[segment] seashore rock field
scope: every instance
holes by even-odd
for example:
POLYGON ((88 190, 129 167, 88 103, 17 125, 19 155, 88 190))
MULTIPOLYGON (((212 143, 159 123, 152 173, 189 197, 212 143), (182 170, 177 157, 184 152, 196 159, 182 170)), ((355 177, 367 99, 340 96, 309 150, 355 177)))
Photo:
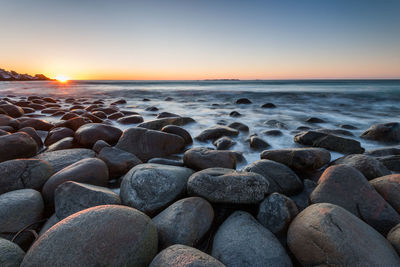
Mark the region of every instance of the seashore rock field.
MULTIPOLYGON (((373 124, 361 134, 360 138, 381 144, 379 148, 365 150, 352 132, 354 126, 346 124, 339 129, 312 128, 304 127, 293 133, 293 146, 274 150, 267 141, 269 137, 279 136, 285 125, 278 121, 269 121, 279 129, 268 130, 263 137, 253 135, 238 111, 230 114, 236 121, 226 125, 211 125, 194 136, 185 126, 197 127, 195 119, 164 111, 150 105, 146 110, 154 113, 154 118, 149 120, 127 105, 127 100, 119 99, 111 102, 95 98, 26 96, 8 95, 0 99, 0 266, 246 266, 400 266, 400 122, 373 124), (242 152, 232 149, 237 142, 243 142, 260 157, 257 161, 247 162, 242 152), (332 158, 333 153, 340 153, 340 158, 332 158)), ((233 99, 235 105, 255 105, 250 98, 233 99)), ((305 121, 310 124, 326 123, 321 118, 311 117, 305 121)), ((273 103, 266 103, 259 108, 277 108, 273 103)))

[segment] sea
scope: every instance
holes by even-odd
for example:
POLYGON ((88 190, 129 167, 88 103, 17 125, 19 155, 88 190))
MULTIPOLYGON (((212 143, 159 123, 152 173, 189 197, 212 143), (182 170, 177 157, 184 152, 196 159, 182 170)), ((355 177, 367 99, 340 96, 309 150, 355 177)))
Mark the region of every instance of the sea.
MULTIPOLYGON (((248 163, 259 159, 260 151, 249 148, 248 137, 254 133, 270 144, 270 149, 301 147, 293 141, 293 136, 299 132, 298 127, 306 126, 312 129, 324 128, 329 129, 339 129, 343 125, 352 125, 357 129, 349 130, 353 136, 343 136, 358 140, 366 150, 386 146, 387 144, 361 139, 359 135, 375 123, 400 122, 400 80, 245 80, 167 81, 124 81, 84 80, 64 83, 52 81, 18 82, 0 82, 0 96, 13 95, 17 98, 31 95, 50 96, 61 99, 71 97, 92 100, 102 99, 108 104, 119 99, 125 99, 128 103, 119 107, 123 110, 129 110, 139 112, 146 121, 154 119, 159 112, 169 112, 193 118, 196 122, 182 127, 188 130, 193 137, 197 135, 203 130, 218 124, 227 125, 233 122, 242 122, 250 128, 249 133, 242 133, 233 139, 237 143, 229 149, 242 152, 248 163), (321 118, 325 123, 307 123, 306 120, 311 117, 321 118), (278 136, 265 135, 265 132, 270 130, 279 130, 282 134, 278 136), (236 99, 248 98, 252 104, 236 104, 236 99), (277 108, 261 108, 264 103, 273 103, 277 108), (145 111, 149 106, 156 106, 160 111, 145 111), (237 117, 229 116, 233 110, 241 114, 237 117)), ((193 146, 215 147, 211 142, 204 143, 195 141, 193 146)), ((52 121, 60 119, 37 113, 45 120, 52 121)), ((136 125, 123 125, 113 122, 116 126, 125 129, 136 125)), ((339 158, 341 154, 332 152, 332 159, 339 158)))

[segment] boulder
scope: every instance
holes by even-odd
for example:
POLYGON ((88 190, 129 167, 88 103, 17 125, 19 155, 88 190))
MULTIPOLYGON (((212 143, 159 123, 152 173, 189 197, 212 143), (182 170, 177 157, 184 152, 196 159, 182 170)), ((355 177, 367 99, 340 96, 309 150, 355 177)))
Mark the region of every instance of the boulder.
POLYGON ((214 167, 228 168, 232 169, 236 169, 237 156, 234 152, 225 150, 215 150, 203 147, 197 147, 187 150, 184 154, 184 164, 190 168, 197 170, 201 170, 214 167))
POLYGON ((38 150, 38 146, 36 142, 32 137, 27 134, 22 132, 21 132, 0 136, 0 162, 14 159, 23 158, 29 158, 35 156, 38 150))
POLYGON ((47 146, 49 146, 57 142, 58 141, 67 137, 73 137, 74 135, 74 131, 69 128, 65 127, 57 127, 49 131, 44 143, 47 146))
POLYGON ((41 160, 35 159, 18 159, 16 160, 11 160, 0 163, 0 194, 15 190, 29 188, 34 189, 40 191, 45 182, 50 178, 54 173, 53 167, 47 162, 41 160))
POLYGON ((210 168, 194 173, 189 179, 187 185, 188 195, 200 196, 213 203, 223 203, 244 204, 259 203, 268 191, 268 182, 265 178, 258 174, 249 172, 239 172, 224 168, 210 168))
POLYGON ((154 258, 149 267, 197 267, 223 267, 226 266, 216 259, 209 255, 199 250, 189 246, 181 245, 173 245, 163 250, 154 258))
POLYGON ((166 207, 184 193, 189 176, 194 172, 188 168, 173 166, 148 163, 149 164, 140 164, 131 169, 122 179, 120 195, 123 204, 129 206, 133 207, 141 211, 151 215, 166 207))
POLYGON ((184 129, 181 127, 174 125, 167 125, 162 128, 161 131, 164 132, 177 135, 183 138, 185 142, 186 145, 192 144, 193 142, 192 138, 189 132, 188 132, 184 129))
POLYGON ((262 105, 261 108, 276 108, 276 105, 272 103, 266 103, 262 105))
POLYGON ((48 131, 54 127, 54 125, 46 121, 40 119, 32 118, 27 118, 23 120, 22 119, 19 125, 19 128, 30 127, 34 128, 35 130, 48 131))
POLYGON ((195 120, 189 117, 166 117, 168 118, 163 118, 150 121, 144 122, 136 126, 139 127, 144 128, 152 130, 160 130, 164 127, 168 125, 172 125, 181 126, 194 122, 195 122, 195 120))
POLYGON ((386 235, 390 229, 400 222, 400 216, 379 194, 363 175, 355 168, 345 165, 335 165, 326 169, 319 180, 318 185, 312 193, 310 197, 312 203, 331 203, 342 207, 360 218, 373 227, 382 234, 386 235))
POLYGON ((298 194, 289 197, 293 200, 297 207, 299 211, 299 212, 303 210, 311 204, 310 200, 310 196, 314 189, 316 188, 317 184, 317 183, 309 179, 304 179, 303 182, 303 190, 298 194))
POLYGON ((400 174, 391 174, 393 175, 388 175, 371 180, 370 182, 375 189, 399 214, 400 212, 400 174))
POLYGON ((47 148, 46 152, 50 152, 53 151, 70 149, 79 147, 79 145, 75 143, 75 142, 73 137, 66 137, 52 144, 47 148))
POLYGON ((288 231, 287 242, 290 249, 298 261, 304 266, 396 266, 400 265, 400 259, 394 250, 386 239, 371 227, 355 216, 346 210, 338 206, 327 203, 313 204, 307 208, 298 215, 291 224, 288 231))
POLYGON ((116 148, 127 151, 137 156, 141 160, 145 162, 150 159, 156 157, 162 157, 181 152, 185 145, 184 139, 178 135, 172 134, 136 127, 125 130, 122 135, 116 146, 116 148))
POLYGON ((242 132, 247 132, 249 131, 249 127, 246 125, 242 123, 238 122, 234 122, 230 124, 229 123, 228 127, 234 129, 235 129, 242 132))
POLYGON ((217 125, 202 131, 199 135, 194 138, 199 141, 215 140, 223 136, 237 136, 239 133, 239 131, 235 129, 225 126, 219 125, 217 125))
POLYGON ((66 167, 83 159, 88 158, 92 158, 95 156, 95 152, 93 150, 87 149, 64 149, 62 150, 47 152, 45 152, 37 155, 35 158, 43 160, 49 162, 51 166, 52 165, 55 172, 57 172, 66 167))
POLYGON ((24 112, 22 108, 21 107, 10 104, 0 104, 0 108, 5 111, 8 115, 14 118, 16 118, 20 117, 24 115, 24 112))
POLYGON ((0 126, 9 126, 13 128, 14 129, 18 129, 19 127, 19 121, 9 116, 4 114, 0 114, 0 126))
POLYGON ((117 119, 117 122, 123 124, 133 124, 142 123, 144 121, 142 116, 138 115, 132 115, 123 117, 117 119))
POLYGON ((152 219, 157 228, 159 240, 159 247, 165 248, 175 244, 178 244, 190 246, 195 246, 200 239, 205 235, 210 228, 214 217, 214 212, 212 206, 207 201, 202 198, 196 197, 190 197, 175 202, 155 217, 152 219))
POLYGON ((67 181, 58 186, 55 192, 54 199, 55 213, 58 219, 61 220, 73 214, 82 210, 96 206, 105 205, 117 205, 122 203, 119 196, 108 188, 70 181, 67 181))
POLYGON ((41 138, 38 134, 36 130, 31 127, 26 127, 19 129, 19 132, 22 132, 27 134, 36 142, 38 149, 38 150, 43 147, 43 143, 41 138))
POLYGON ((92 150, 99 154, 104 147, 111 147, 108 143, 102 140, 99 140, 93 145, 92 150))
POLYGON ((238 99, 234 102, 237 104, 251 104, 252 102, 247 98, 241 98, 239 99, 238 99))
POLYGON ((388 240, 391 244, 398 254, 399 256, 400 254, 400 223, 393 228, 391 230, 388 234, 387 237, 388 240))
POLYGON ((389 123, 377 124, 373 125, 363 133, 362 133, 360 137, 366 139, 379 141, 386 142, 400 142, 400 123, 396 122, 393 122, 389 123))
POLYGON ((257 136, 251 136, 250 139, 250 146, 252 149, 259 150, 263 150, 271 146, 265 141, 261 138, 257 136))
POLYGON ((236 211, 224 221, 224 222, 219 228, 214 238, 212 250, 212 256, 219 260, 227 266, 237 267, 256 266, 292 266, 291 260, 277 238, 267 229, 259 223, 248 213, 241 211, 236 211))
POLYGON ((98 123, 90 123, 80 127, 75 133, 74 138, 77 143, 85 147, 92 148, 95 143, 99 140, 103 140, 110 144, 114 144, 117 143, 123 132, 118 128, 109 125, 98 123))
POLYGON ((25 252, 16 244, 8 240, 1 238, 0 239, 0 266, 7 267, 19 267, 25 255, 25 252))
POLYGON ((214 141, 213 143, 217 150, 226 150, 230 148, 232 146, 236 144, 237 143, 230 138, 231 137, 224 136, 214 141))
POLYGON ((269 150, 264 151, 260 154, 261 159, 266 159, 275 161, 284 164, 292 169, 301 171, 306 170, 313 170, 318 169, 330 162, 331 158, 330 152, 325 149, 321 148, 291 148, 287 149, 269 150))
POLYGON ((112 205, 105 205, 87 209, 63 220, 52 227, 41 236, 28 251, 21 265, 22 267, 33 266, 72 266, 76 265, 83 266, 147 266, 157 253, 157 230, 148 216, 134 209, 128 207, 112 205))

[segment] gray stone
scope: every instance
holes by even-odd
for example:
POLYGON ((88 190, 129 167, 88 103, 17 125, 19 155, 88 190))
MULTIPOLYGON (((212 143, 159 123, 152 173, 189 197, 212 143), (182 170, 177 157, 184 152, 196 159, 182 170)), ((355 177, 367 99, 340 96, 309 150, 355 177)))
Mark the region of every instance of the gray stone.
POLYGON ((87 149, 65 149, 61 150, 48 152, 45 152, 37 155, 35 158, 43 160, 49 162, 53 167, 55 172, 57 172, 66 167, 83 159, 88 158, 92 158, 95 156, 95 152, 93 150, 87 149))
POLYGON ((28 158, 32 157, 36 155, 38 149, 38 145, 32 137, 27 134, 22 132, 21 132, 0 136, 0 162, 20 158, 28 158))
POLYGON ((35 159, 19 159, 17 160, 11 160, 0 163, 0 194, 15 190, 21 189, 28 188, 34 189, 40 191, 42 187, 49 177, 53 175, 54 173, 53 167, 48 163, 44 161, 35 159))
POLYGON ((198 197, 190 197, 175 202, 155 217, 152 219, 157 228, 159 240, 159 247, 165 248, 175 244, 179 244, 191 246, 195 246, 207 232, 210 228, 214 217, 214 212, 212 207, 205 199, 198 197))
POLYGON ((167 165, 153 164, 147 163, 149 164, 140 164, 131 169, 123 178, 121 185, 121 190, 120 195, 123 204, 130 206, 151 215, 164 208, 174 201, 185 192, 187 180, 193 172, 192 170, 187 168, 167 165))
POLYGON ((55 213, 45 222, 45 223, 40 230, 39 234, 38 234, 39 236, 43 235, 46 231, 59 222, 60 220, 55 213))
POLYGON ((349 212, 338 206, 327 203, 321 203, 309 206, 296 217, 289 227, 287 241, 289 248, 300 263, 304 266, 400 266, 400 260, 395 251, 386 239, 371 227, 349 212))
POLYGON ((226 266, 216 259, 209 255, 195 248, 183 245, 173 245, 161 251, 153 260, 150 265, 150 267, 223 267, 226 266))
POLYGON ((312 193, 310 197, 312 203, 331 203, 342 207, 360 218, 373 227, 382 234, 386 235, 390 229, 400 222, 400 215, 383 199, 369 182, 357 169, 346 165, 335 165, 326 169, 320 178, 318 185, 312 193))
POLYGON ((34 128, 30 127, 26 127, 19 129, 19 131, 17 132, 22 132, 28 134, 31 138, 35 140, 36 144, 37 144, 38 150, 43 147, 43 143, 41 138, 38 134, 34 128))
POLYGON ((48 134, 44 142, 45 146, 49 146, 57 142, 58 141, 63 139, 67 137, 72 137, 74 136, 74 132, 72 129, 65 127, 57 127, 48 132, 48 134))
POLYGON ((142 116, 138 115, 132 115, 123 117, 117 119, 117 122, 123 124, 133 124, 142 123, 144 121, 142 116))
POLYGON ((362 133, 360 137, 367 139, 385 142, 400 142, 400 123, 396 122, 393 122, 389 123, 377 124, 373 125, 363 133, 362 133))
POLYGON ((5 267, 19 267, 24 257, 25 253, 18 245, 8 240, 1 238, 0 239, 0 266, 5 267))
POLYGON ((230 148, 232 146, 236 144, 237 143, 230 138, 231 137, 224 136, 214 141, 213 143, 217 150, 226 150, 230 148))
POLYGON ((265 141, 261 138, 257 136, 251 136, 250 139, 250 147, 256 150, 262 150, 267 148, 271 146, 265 141))
POLYGON ((316 187, 317 185, 317 183, 309 179, 304 179, 303 184, 304 187, 302 191, 298 194, 289 197, 295 202, 295 203, 299 211, 301 211, 303 210, 311 204, 310 200, 310 196, 312 192, 316 187))
POLYGON ((195 122, 195 120, 189 117, 166 117, 168 118, 163 118, 145 122, 142 123, 137 126, 138 127, 144 128, 152 130, 161 130, 164 126, 171 125, 182 126, 190 123, 195 122))
POLYGON ((233 129, 235 129, 242 132, 247 132, 249 131, 249 127, 246 125, 240 122, 234 122, 230 124, 227 126, 233 129))
POLYGON ((267 229, 259 223, 248 213, 240 211, 236 211, 220 226, 214 238, 212 250, 212 256, 219 260, 227 266, 237 267, 256 266, 292 266, 290 258, 276 237, 267 229))
POLYGON ((268 191, 268 182, 265 178, 258 174, 249 172, 238 172, 231 169, 219 168, 210 168, 195 173, 190 177, 187 185, 188 193, 191 195, 200 196, 213 203, 227 203, 244 204, 259 203, 268 191))
POLYGON ((85 147, 92 148, 95 143, 99 140, 103 140, 110 144, 116 144, 122 134, 122 132, 120 129, 113 126, 99 123, 90 123, 82 126, 75 132, 74 138, 77 143, 85 147))
POLYGON ((223 136, 237 136, 239 133, 239 131, 235 129, 225 126, 220 125, 216 125, 203 131, 197 136, 194 138, 199 141, 215 140, 223 136))
POLYGON ((57 218, 61 220, 75 213, 88 208, 96 206, 105 205, 117 205, 122 203, 119 196, 108 188, 70 181, 67 181, 56 188, 54 199, 55 203, 55 211, 57 218))
POLYGON ((147 266, 157 253, 157 229, 149 218, 144 214, 134 209, 128 207, 112 205, 105 205, 87 209, 75 215, 62 220, 51 228, 37 240, 27 253, 21 265, 22 267, 33 266, 107 266, 147 266))
POLYGON ((66 137, 52 144, 47 148, 46 152, 69 149, 76 148, 80 145, 76 144, 73 137, 66 137))
POLYGON ((391 230, 388 234, 387 238, 388 240, 396 251, 397 251, 398 255, 400 255, 400 223, 393 228, 391 230))
POLYGON ((231 151, 223 150, 215 150, 203 147, 197 147, 187 150, 184 154, 184 164, 190 168, 197 170, 201 170, 214 167, 228 168, 232 169, 236 169, 237 156, 236 156, 235 152, 231 151))
POLYGON ((164 132, 177 135, 183 138, 185 142, 186 145, 192 144, 193 142, 192 138, 189 132, 184 129, 181 127, 174 125, 167 125, 160 130, 163 132, 164 132))
POLYGON ((389 175, 377 178, 370 181, 370 182, 375 189, 399 214, 400 212, 400 174, 392 174, 394 175, 389 175))

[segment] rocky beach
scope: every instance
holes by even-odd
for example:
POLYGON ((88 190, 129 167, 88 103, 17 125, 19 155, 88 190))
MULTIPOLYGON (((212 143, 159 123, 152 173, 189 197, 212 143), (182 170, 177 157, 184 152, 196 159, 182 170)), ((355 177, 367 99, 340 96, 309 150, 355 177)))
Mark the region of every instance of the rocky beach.
POLYGON ((268 266, 400 266, 400 84, 398 80, 372 81, 247 81, 226 80, 181 82, 71 81, 65 84, 49 81, 0 83, 0 266, 268 266))

